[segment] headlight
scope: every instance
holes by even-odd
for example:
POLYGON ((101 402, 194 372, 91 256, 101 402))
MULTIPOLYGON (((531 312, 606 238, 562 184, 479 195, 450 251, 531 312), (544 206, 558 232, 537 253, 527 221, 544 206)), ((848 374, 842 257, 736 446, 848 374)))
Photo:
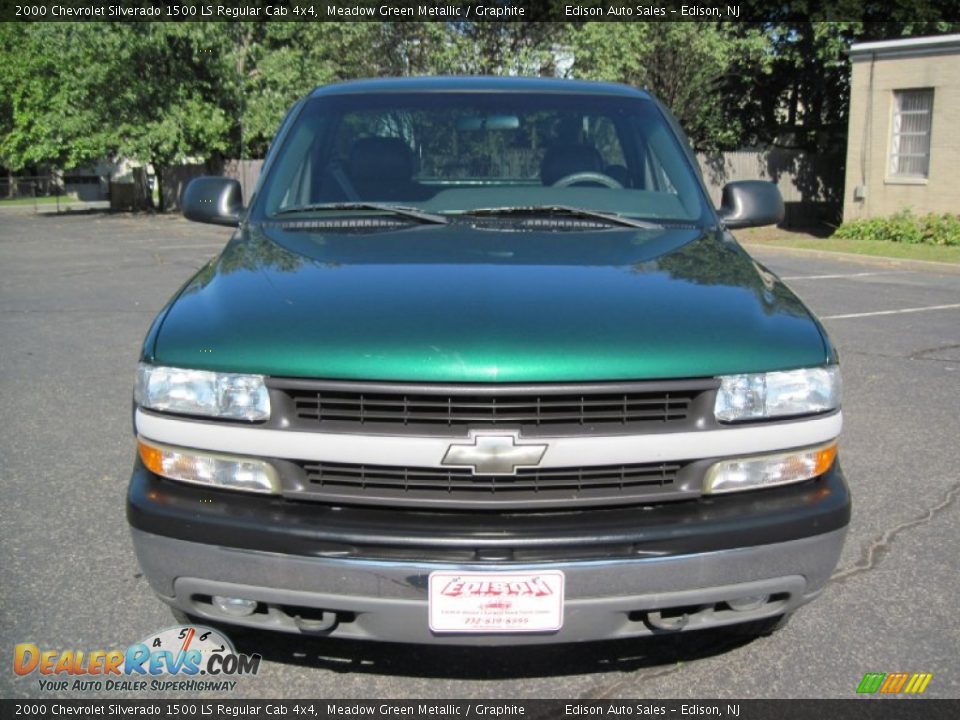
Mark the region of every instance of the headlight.
POLYGON ((165 412, 240 420, 255 421, 268 419, 270 415, 270 400, 263 376, 225 373, 156 366, 141 363, 138 367, 135 400, 142 407, 165 412))
POLYGON ((841 379, 838 365, 824 367, 758 374, 731 375, 722 377, 715 404, 715 416, 719 421, 732 422, 756 419, 802 415, 834 410, 840 406, 841 394, 841 379))
POLYGON ((138 448, 141 459, 146 467, 157 475, 182 482, 220 488, 275 494, 279 491, 280 486, 276 470, 266 462, 250 458, 234 457, 207 452, 165 446, 138 438, 138 448))
POLYGON ((817 477, 829 470, 835 460, 838 444, 834 441, 829 444, 801 451, 725 460, 713 465, 706 471, 703 494, 715 494, 762 488, 800 482, 817 477))

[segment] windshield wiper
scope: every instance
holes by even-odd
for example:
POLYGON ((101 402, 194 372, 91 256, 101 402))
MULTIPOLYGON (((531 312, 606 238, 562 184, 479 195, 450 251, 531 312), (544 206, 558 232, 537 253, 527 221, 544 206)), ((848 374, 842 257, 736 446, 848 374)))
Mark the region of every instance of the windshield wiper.
POLYGON ((450 220, 442 215, 421 211, 416 208, 371 202, 339 202, 335 203, 318 203, 284 208, 276 211, 275 215, 284 215, 317 211, 334 210, 370 210, 384 212, 410 219, 427 224, 447 224, 450 220))
POLYGON ((561 205, 546 205, 542 206, 525 206, 490 208, 478 208, 461 213, 467 216, 497 216, 520 215, 560 215, 573 218, 592 219, 618 225, 653 230, 663 229, 662 225, 649 221, 631 218, 620 214, 595 211, 587 209, 561 205))

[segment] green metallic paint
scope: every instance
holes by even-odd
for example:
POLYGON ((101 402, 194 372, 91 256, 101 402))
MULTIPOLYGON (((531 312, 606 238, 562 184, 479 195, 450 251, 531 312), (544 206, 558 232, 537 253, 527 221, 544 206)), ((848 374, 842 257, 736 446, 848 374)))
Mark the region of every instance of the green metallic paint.
POLYGON ((554 382, 699 377, 826 364, 834 353, 813 317, 793 292, 717 231, 691 229, 514 232, 499 225, 491 231, 460 220, 447 226, 420 226, 377 232, 297 230, 258 226, 245 227, 215 262, 199 271, 173 302, 145 346, 144 359, 164 365, 297 377, 435 382, 554 382))

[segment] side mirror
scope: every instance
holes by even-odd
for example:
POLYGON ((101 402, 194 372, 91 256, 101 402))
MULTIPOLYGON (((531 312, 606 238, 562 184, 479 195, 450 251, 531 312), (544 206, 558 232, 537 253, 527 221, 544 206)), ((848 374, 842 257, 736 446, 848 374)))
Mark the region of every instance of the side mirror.
POLYGON ((728 228, 733 229, 779 224, 783 219, 785 211, 783 200, 778 187, 772 182, 755 180, 729 182, 723 189, 721 206, 719 210, 720 218, 728 228))
POLYGON ((239 181, 225 177, 203 176, 194 179, 186 186, 181 197, 181 206, 183 214, 189 220, 206 223, 230 226, 235 226, 239 223, 240 215, 243 209, 242 190, 239 181))

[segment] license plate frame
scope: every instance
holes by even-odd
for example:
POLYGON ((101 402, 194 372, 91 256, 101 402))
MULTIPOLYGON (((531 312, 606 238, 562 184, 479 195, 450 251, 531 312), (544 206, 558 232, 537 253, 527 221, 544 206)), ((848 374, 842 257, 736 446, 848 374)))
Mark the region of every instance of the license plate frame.
POLYGON ((435 633, 478 633, 491 634, 514 633, 543 633, 559 631, 563 626, 565 598, 565 575, 560 569, 533 572, 493 571, 435 571, 430 573, 428 580, 428 622, 430 630, 435 633))

